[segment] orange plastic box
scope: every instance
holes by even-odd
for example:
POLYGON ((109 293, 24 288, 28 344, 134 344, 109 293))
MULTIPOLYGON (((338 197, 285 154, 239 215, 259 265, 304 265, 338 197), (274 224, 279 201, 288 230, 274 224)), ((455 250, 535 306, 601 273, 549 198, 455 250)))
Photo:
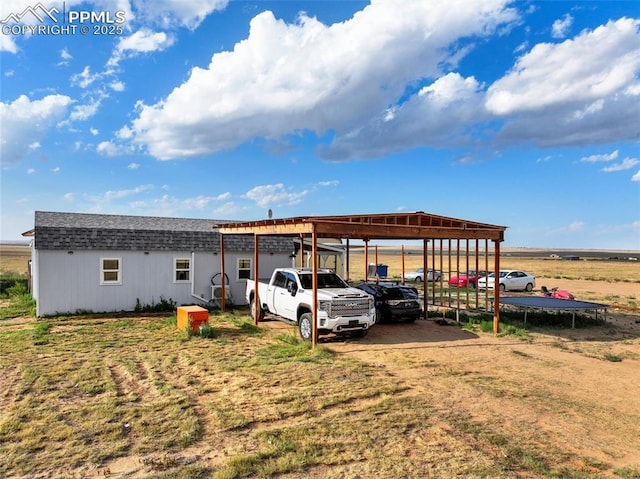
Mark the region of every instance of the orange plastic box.
POLYGON ((182 306, 177 308, 177 328, 183 331, 189 328, 193 332, 198 332, 200 325, 208 323, 209 315, 208 310, 199 306, 182 306))

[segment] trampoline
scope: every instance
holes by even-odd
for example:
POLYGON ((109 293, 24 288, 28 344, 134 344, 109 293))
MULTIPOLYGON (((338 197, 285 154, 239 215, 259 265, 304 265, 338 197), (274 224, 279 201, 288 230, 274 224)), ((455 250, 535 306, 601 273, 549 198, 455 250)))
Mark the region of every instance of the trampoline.
POLYGON ((524 326, 526 326, 527 313, 528 309, 538 309, 543 310, 548 309, 570 311, 572 312, 572 328, 575 328, 575 314, 577 310, 595 310, 597 320, 598 310, 603 310, 606 320, 606 312, 610 305, 576 300, 566 300, 541 296, 507 296, 505 297, 500 297, 500 305, 512 305, 524 309, 524 326))

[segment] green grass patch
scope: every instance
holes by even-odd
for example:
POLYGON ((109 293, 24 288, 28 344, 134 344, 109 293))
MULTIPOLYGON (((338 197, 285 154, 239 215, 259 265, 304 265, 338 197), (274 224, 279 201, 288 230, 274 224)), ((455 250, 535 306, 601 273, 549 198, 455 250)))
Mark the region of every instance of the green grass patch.
POLYGON ((7 298, 7 304, 4 304, 0 310, 0 320, 11 319, 19 317, 33 317, 36 313, 36 303, 24 284, 16 283, 5 291, 4 297, 7 298))

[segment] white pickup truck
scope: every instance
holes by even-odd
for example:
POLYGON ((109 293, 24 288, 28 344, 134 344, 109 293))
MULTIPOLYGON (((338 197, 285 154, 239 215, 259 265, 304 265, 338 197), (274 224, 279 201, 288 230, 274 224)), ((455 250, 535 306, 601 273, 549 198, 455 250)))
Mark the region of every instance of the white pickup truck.
MULTIPOLYGON (((263 320, 265 312, 298 324, 300 335, 304 340, 312 340, 312 309, 313 299, 312 280, 313 274, 311 269, 289 268, 276 268, 273 273, 269 282, 246 280, 246 299, 251 308, 251 315, 255 316, 255 289, 257 283, 259 302, 258 320, 263 320)), ((351 287, 335 273, 329 270, 318 270, 317 296, 318 302, 318 334, 348 334, 353 337, 363 337, 375 323, 375 306, 373 297, 359 289, 351 287)))

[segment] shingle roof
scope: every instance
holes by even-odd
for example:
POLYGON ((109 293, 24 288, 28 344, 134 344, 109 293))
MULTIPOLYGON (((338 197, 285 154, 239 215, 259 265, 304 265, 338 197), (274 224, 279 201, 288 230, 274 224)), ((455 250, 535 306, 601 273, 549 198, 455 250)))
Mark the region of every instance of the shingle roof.
MULTIPOLYGON (((228 220, 201 219, 72 213, 35 211, 35 249, 72 250, 137 250, 144 251, 163 250, 220 252, 219 238, 214 225, 233 222, 228 220)), ((290 252, 293 246, 291 238, 279 237, 259 238, 259 249, 266 252, 290 252)), ((253 236, 225 236, 225 251, 253 251, 253 236)))

